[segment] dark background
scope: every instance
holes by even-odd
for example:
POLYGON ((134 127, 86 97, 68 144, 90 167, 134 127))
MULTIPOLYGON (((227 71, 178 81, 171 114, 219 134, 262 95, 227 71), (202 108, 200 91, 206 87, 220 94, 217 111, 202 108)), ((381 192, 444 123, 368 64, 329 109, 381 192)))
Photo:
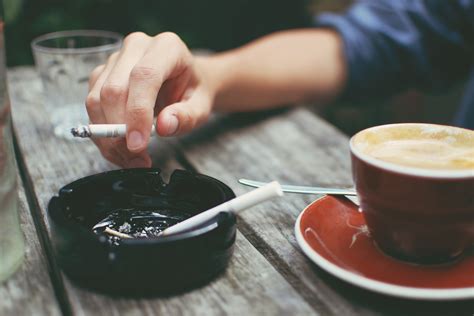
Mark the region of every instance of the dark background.
MULTIPOLYGON (((125 35, 134 31, 142 31, 152 35, 165 31, 173 31, 180 35, 191 49, 208 49, 220 51, 236 47, 253 39, 277 30, 311 26, 311 17, 322 11, 342 11, 353 1, 347 0, 3 0, 5 9, 7 59, 8 67, 33 64, 30 43, 32 39, 39 35, 55 31, 77 29, 101 29, 119 32, 125 35)), ((425 122, 450 123, 459 102, 462 86, 461 85, 441 95, 430 96, 411 91, 386 100, 373 100, 369 102, 337 104, 321 109, 313 109, 349 135, 368 126, 392 122, 425 122)))
POLYGON ((310 22, 309 2, 305 0, 133 0, 5 0, 5 8, 8 12, 6 34, 8 48, 7 59, 10 66, 33 63, 29 44, 34 37, 48 32, 73 29, 100 29, 114 31, 124 34, 139 30, 152 35, 165 31, 173 31, 180 35, 190 48, 205 48, 219 51, 238 46, 255 38, 276 30, 308 26, 310 22))

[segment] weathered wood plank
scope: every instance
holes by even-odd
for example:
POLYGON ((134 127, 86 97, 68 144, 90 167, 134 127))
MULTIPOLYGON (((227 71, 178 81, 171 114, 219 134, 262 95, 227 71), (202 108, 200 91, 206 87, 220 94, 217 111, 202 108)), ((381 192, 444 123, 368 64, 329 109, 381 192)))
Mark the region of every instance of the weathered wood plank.
MULTIPOLYGON (((186 158, 201 172, 216 176, 230 185, 238 195, 250 190, 236 183, 239 178, 247 178, 263 181, 278 180, 282 183, 323 186, 335 186, 348 187, 352 186, 348 145, 348 139, 334 128, 307 110, 302 108, 288 111, 282 111, 269 117, 265 114, 251 114, 234 115, 218 118, 200 130, 180 140, 186 158)), ((402 314, 418 314, 423 313, 440 314, 455 310, 457 314, 469 314, 473 309, 472 302, 438 303, 429 303, 395 299, 371 293, 346 284, 327 274, 311 263, 300 251, 294 235, 294 224, 298 215, 317 196, 288 194, 284 198, 263 204, 240 214, 239 229, 247 238, 275 267, 314 308, 324 314, 345 315, 402 314)))
MULTIPOLYGON (((63 304, 70 304, 72 312, 78 315, 102 314, 123 315, 148 314, 152 315, 167 314, 182 314, 187 315, 236 314, 247 313, 251 315, 270 314, 284 314, 307 315, 315 312, 291 286, 245 238, 238 234, 235 255, 226 273, 207 287, 183 295, 166 298, 148 299, 117 299, 90 292, 76 287, 60 274, 56 281, 65 290, 63 304)), ((93 144, 86 142, 71 142, 55 138, 48 123, 48 119, 41 102, 41 88, 39 80, 31 68, 16 68, 9 73, 11 96, 13 107, 15 125, 29 180, 34 188, 39 214, 46 228, 49 226, 45 211, 48 200, 63 185, 77 178, 111 169, 113 166, 105 162, 93 144)), ((154 160, 167 174, 180 164, 175 160, 175 152, 166 142, 157 141, 154 160)), ((54 258, 50 258, 53 267, 57 268, 54 258)), ((49 240, 49 235, 43 231, 45 240, 49 240)))
POLYGON ((4 283, 0 284, 0 315, 39 315, 50 316, 60 315, 60 308, 56 299, 51 281, 49 277, 46 259, 42 251, 26 199, 23 188, 20 184, 20 204, 19 211, 21 223, 21 227, 25 238, 25 256, 22 265, 14 275, 4 283))
POLYGON ((82 305, 78 315, 89 315, 99 310, 104 311, 112 315, 136 315, 146 313, 152 315, 282 315, 310 315, 315 313, 311 309, 284 280, 261 256, 258 252, 242 235, 238 233, 237 238, 235 253, 230 265, 224 274, 209 285, 197 290, 169 298, 134 300, 116 299, 100 295, 92 295, 86 291, 78 289, 70 291, 71 299, 87 303, 82 305))

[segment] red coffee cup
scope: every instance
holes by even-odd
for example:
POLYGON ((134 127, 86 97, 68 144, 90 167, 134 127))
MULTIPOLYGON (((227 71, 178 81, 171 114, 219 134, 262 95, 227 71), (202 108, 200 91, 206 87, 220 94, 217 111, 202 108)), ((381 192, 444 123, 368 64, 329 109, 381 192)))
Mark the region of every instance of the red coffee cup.
MULTIPOLYGON (((353 136, 350 141, 353 177, 362 210, 372 237, 380 249, 389 255, 400 259, 418 263, 436 264, 452 261, 461 256, 474 244, 474 168, 449 169, 443 168, 438 169, 424 168, 385 161, 372 156, 363 150, 367 143, 385 137, 391 129, 397 130, 396 135, 410 138, 408 130, 446 131, 446 137, 455 137, 458 132, 474 142, 474 131, 431 124, 392 124, 369 128, 353 136)), ((470 151, 468 141, 465 152, 474 153, 474 147, 470 151)), ((406 141, 416 145, 417 139, 411 140, 406 141)))

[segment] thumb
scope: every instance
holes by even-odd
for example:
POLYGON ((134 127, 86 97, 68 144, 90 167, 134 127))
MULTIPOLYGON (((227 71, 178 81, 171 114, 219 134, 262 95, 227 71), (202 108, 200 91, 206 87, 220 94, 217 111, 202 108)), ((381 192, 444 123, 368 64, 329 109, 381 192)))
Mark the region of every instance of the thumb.
POLYGON ((211 100, 202 94, 196 91, 191 98, 184 101, 178 102, 165 107, 158 115, 156 125, 156 131, 161 136, 175 136, 187 133, 207 121, 211 110, 211 100))

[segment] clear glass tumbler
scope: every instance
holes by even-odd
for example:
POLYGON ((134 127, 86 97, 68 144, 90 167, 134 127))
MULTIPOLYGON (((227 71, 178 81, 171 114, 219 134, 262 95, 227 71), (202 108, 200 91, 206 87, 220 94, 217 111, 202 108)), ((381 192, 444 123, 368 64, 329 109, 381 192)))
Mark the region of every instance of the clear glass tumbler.
POLYGON ((90 74, 95 67, 106 62, 110 54, 119 50, 122 44, 122 35, 113 32, 92 30, 76 30, 74 31, 64 31, 46 34, 34 39, 31 43, 37 70, 43 83, 45 95, 45 106, 50 116, 55 135, 64 138, 71 138, 70 129, 79 124, 86 124, 88 119, 84 103, 88 89, 88 81, 90 74))
POLYGON ((23 260, 24 254, 24 240, 20 225, 18 210, 19 204, 17 181, 17 171, 14 155, 10 104, 7 91, 6 74, 5 51, 3 30, 4 28, 2 3, 0 1, 0 282, 5 280, 17 270, 23 260))

